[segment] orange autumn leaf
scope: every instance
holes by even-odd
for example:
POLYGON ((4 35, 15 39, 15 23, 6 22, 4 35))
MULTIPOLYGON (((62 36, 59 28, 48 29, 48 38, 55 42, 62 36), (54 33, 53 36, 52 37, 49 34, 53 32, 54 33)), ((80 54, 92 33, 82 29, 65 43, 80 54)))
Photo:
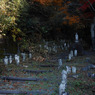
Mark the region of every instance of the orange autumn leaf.
POLYGON ((65 11, 62 12, 67 15, 68 15, 68 13, 66 9, 65 11))
POLYGON ((53 0, 34 0, 41 3, 39 4, 45 5, 49 5, 52 1, 53 0))
POLYGON ((70 1, 65 2, 68 4, 69 4, 72 2, 70 1))
POLYGON ((67 23, 67 21, 65 21, 62 23, 66 25, 67 23))
POLYGON ((80 20, 78 16, 70 16, 68 15, 64 18, 66 21, 63 21, 63 24, 67 24, 67 22, 67 20, 69 25, 73 25, 75 23, 79 23, 79 19, 80 20))
POLYGON ((59 10, 60 12, 62 10, 66 10, 66 7, 60 7, 59 10))
POLYGON ((66 16, 65 19, 69 20, 71 18, 68 16, 66 16))
POLYGON ((55 5, 62 6, 63 2, 63 0, 34 0, 41 3, 40 4, 44 5, 48 5, 52 3, 55 5))
POLYGON ((72 23, 73 22, 69 21, 69 25, 72 25, 72 23))
POLYGON ((54 0, 53 2, 55 5, 62 6, 63 0, 54 0))

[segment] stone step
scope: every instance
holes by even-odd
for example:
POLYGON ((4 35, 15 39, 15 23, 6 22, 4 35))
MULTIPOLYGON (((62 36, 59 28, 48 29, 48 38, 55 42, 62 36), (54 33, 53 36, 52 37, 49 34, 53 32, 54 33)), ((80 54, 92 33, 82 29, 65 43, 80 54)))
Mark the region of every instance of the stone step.
POLYGON ((14 77, 10 77, 2 76, 4 77, 0 77, 2 80, 6 80, 19 81, 42 81, 40 80, 44 81, 47 81, 49 79, 43 78, 44 79, 36 78, 26 78, 14 77))
POLYGON ((0 90, 0 95, 3 94, 23 94, 28 95, 33 94, 33 95, 37 94, 38 95, 45 94, 47 92, 45 91, 38 90, 28 91, 23 91, 11 90, 0 90))
POLYGON ((58 65, 38 65, 41 67, 58 67, 58 65))
POLYGON ((47 70, 49 71, 43 70, 27 70, 23 69, 25 70, 21 70, 28 73, 42 73, 53 72, 52 70, 47 70))

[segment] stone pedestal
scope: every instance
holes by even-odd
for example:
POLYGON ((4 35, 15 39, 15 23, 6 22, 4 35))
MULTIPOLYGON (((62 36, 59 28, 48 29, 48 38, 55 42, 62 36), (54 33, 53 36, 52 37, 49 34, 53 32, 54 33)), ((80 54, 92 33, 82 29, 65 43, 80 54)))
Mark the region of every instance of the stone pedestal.
POLYGON ((83 47, 81 43, 80 42, 76 42, 72 44, 70 50, 74 50, 72 51, 77 50, 77 54, 80 56, 81 55, 83 55, 83 47))

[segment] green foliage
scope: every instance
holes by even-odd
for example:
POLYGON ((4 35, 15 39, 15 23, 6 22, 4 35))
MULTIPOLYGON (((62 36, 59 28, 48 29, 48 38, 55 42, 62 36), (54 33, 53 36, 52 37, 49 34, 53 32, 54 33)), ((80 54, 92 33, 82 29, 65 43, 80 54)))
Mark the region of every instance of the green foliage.
MULTIPOLYGON (((63 9, 65 10, 66 8, 64 9, 65 6, 64 4, 62 5, 62 0, 59 1, 55 0, 56 1, 54 5, 53 3, 50 4, 51 1, 50 0, 49 4, 44 5, 39 2, 36 2, 40 0, 1 0, 0 3, 0 13, 1 11, 0 18, 0 31, 1 29, 4 33, 8 34, 8 31, 12 32, 11 33, 12 38, 13 36, 13 41, 16 41, 16 38, 20 36, 19 35, 23 37, 23 36, 27 38, 32 39, 31 41, 35 40, 36 42, 37 38, 39 40, 43 38, 41 37, 51 39, 55 38, 54 39, 54 40, 59 37, 60 38, 64 38, 66 34, 67 35, 70 34, 70 35, 74 35, 74 31, 78 31, 77 30, 79 26, 80 28, 80 24, 77 28, 76 25, 70 26, 63 24, 65 18, 63 17, 66 17, 67 9, 66 11, 60 10, 58 9, 62 8, 63 9), (71 28, 72 31, 69 32, 70 28, 71 28), (19 29, 21 31, 23 31, 18 33, 19 29), (14 27, 18 29, 13 29, 14 27), (76 30, 74 29, 76 26, 76 30), (71 27, 73 27, 74 28, 72 29, 71 27), (59 4, 58 7, 57 4, 58 4, 59 4), (59 6, 61 4, 62 6, 59 6), (66 32, 66 33, 64 32, 65 30, 66 32), (10 27, 10 31, 9 29, 10 27)), ((74 20, 72 16, 72 19, 74 22, 75 18, 74 20)), ((11 37, 8 35, 7 35, 7 36, 11 37)), ((70 17, 69 19, 71 20, 70 17)), ((71 38, 70 36, 69 38, 71 38)), ((68 19, 68 16, 67 17, 68 19)))
POLYGON ((14 43, 16 41, 16 37, 19 35, 23 34, 21 30, 18 28, 13 28, 11 31, 11 32, 13 39, 14 43))
MULTIPOLYGON (((26 0, 10 0, 12 1, 8 0, 1 0, 0 3, 0 13, 1 11, 0 18, 0 28, 3 32, 6 31, 8 31, 9 28, 13 26, 16 26, 16 28, 18 23, 17 22, 19 19, 18 18, 23 10, 26 10, 25 6, 28 6, 28 2, 27 4, 26 0)), ((12 32, 15 31, 15 34, 17 34, 17 30, 19 33, 20 29, 16 29, 16 30, 12 30, 12 32)), ((12 35, 15 42, 15 40, 16 36, 17 35, 12 35)), ((6 33, 8 32, 4 32, 6 33)))

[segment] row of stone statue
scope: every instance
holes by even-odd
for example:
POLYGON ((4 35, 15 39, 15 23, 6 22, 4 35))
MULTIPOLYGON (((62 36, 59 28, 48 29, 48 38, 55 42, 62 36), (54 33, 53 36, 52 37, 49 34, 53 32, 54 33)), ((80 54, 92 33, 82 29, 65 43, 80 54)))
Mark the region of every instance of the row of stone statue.
MULTIPOLYGON (((5 56, 3 60, 5 65, 11 64, 13 61, 14 59, 15 61, 15 62, 18 66, 20 62, 20 57, 22 57, 22 61, 25 61, 26 59, 26 54, 25 53, 21 53, 20 55, 15 54, 14 56, 10 55, 11 56, 5 56)), ((30 52, 28 56, 29 58, 30 60, 32 58, 32 54, 30 52)))
POLYGON ((66 70, 63 70, 61 74, 62 75, 62 79, 61 83, 59 87, 59 95, 68 95, 70 94, 65 91, 67 86, 67 74, 70 74, 72 70, 72 74, 73 72, 75 74, 77 70, 76 67, 72 66, 72 68, 68 66, 66 66, 66 70))

